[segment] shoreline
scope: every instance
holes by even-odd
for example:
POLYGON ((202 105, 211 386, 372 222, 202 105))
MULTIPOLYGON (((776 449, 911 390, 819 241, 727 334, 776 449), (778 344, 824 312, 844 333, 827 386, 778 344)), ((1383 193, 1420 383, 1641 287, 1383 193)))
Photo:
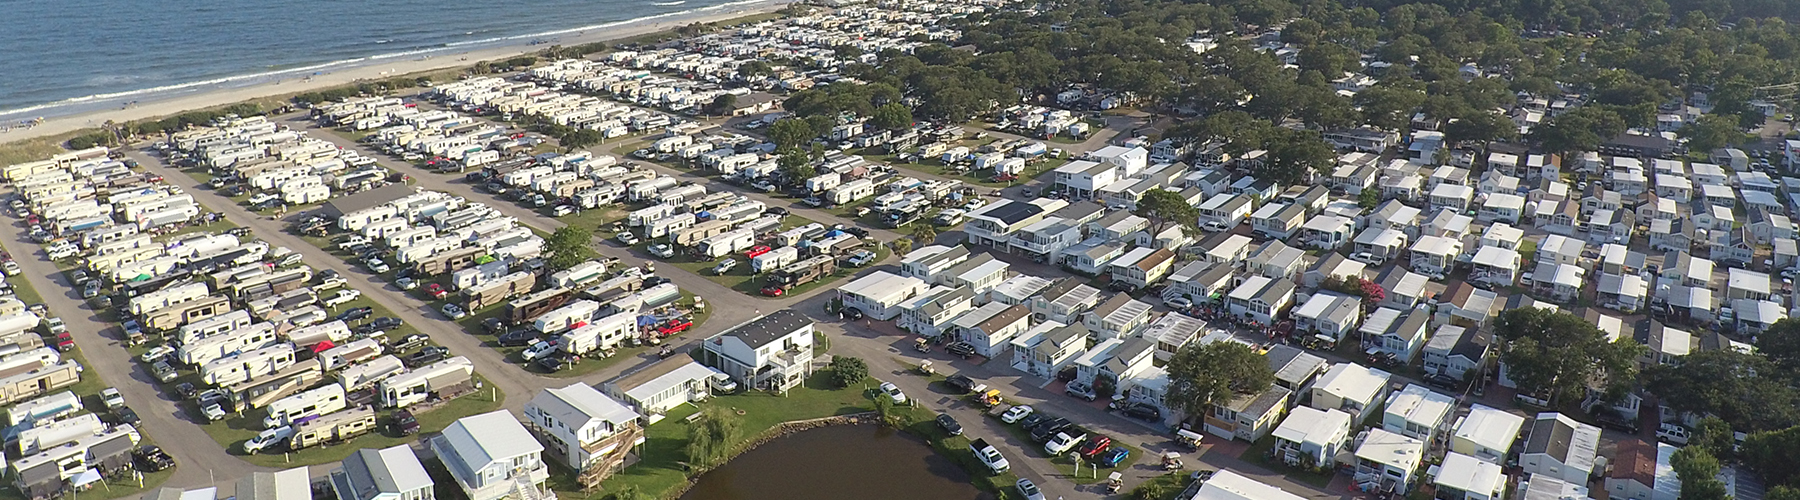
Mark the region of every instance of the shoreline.
MULTIPOLYGON (((458 52, 446 47, 445 53, 404 60, 367 60, 362 64, 302 78, 264 82, 237 87, 196 89, 188 94, 174 93, 142 103, 141 96, 127 95, 95 101, 113 108, 45 118, 39 124, 29 127, 19 126, 20 118, 5 119, 12 127, 0 129, 0 144, 9 144, 101 127, 108 122, 121 123, 170 116, 186 112, 355 84, 359 82, 470 67, 481 61, 492 61, 537 54, 552 44, 532 43, 534 36, 522 36, 501 45, 458 52)), ((599 29, 557 31, 557 45, 571 46, 597 42, 610 42, 673 30, 683 25, 713 23, 774 12, 791 5, 789 0, 762 0, 749 3, 736 3, 696 9, 684 15, 642 18, 599 29)))

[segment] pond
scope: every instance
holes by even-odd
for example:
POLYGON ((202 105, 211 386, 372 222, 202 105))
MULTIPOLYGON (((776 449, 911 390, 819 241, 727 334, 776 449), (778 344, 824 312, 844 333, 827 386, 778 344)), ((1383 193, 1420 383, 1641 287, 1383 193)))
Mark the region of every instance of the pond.
POLYGON ((983 495, 970 482, 968 474, 954 462, 937 454, 928 446, 915 438, 878 426, 859 425, 821 428, 802 432, 767 443, 702 476, 682 500, 838 500, 849 498, 864 500, 973 499, 983 495))

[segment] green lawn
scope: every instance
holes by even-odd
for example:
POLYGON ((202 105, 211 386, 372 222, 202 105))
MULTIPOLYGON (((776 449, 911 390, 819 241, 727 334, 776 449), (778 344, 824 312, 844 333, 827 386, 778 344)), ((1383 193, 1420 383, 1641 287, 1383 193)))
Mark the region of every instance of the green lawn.
MULTIPOLYGON (((702 404, 741 411, 743 415, 740 436, 731 456, 742 452, 749 443, 781 422, 864 412, 873 409, 870 399, 864 396, 862 388, 829 389, 825 376, 821 373, 809 379, 803 386, 790 391, 785 396, 756 391, 716 397, 702 404)), ((665 498, 687 480, 688 476, 685 466, 688 425, 685 418, 700 410, 696 406, 684 405, 673 410, 661 421, 647 427, 645 435, 646 442, 637 449, 640 461, 607 479, 602 485, 602 491, 613 491, 626 486, 634 486, 649 498, 665 498)), ((552 475, 560 495, 574 495, 567 498, 587 498, 573 486, 572 478, 565 474, 552 475)))
POLYGON ((1129 493, 1131 498, 1149 500, 1173 500, 1191 484, 1191 474, 1184 471, 1157 476, 1132 489, 1129 493))
POLYGON ((583 210, 577 213, 556 218, 560 221, 569 226, 584 228, 597 233, 604 232, 612 232, 612 223, 624 220, 630 212, 623 205, 613 204, 602 208, 583 210))
POLYGON ((4 279, 13 288, 14 292, 18 299, 28 305, 43 303, 43 298, 35 289, 25 276, 10 276, 4 279))
MULTIPOLYGON (((383 426, 382 430, 363 435, 345 442, 309 448, 289 453, 268 453, 249 455, 243 453, 241 444, 261 431, 262 410, 235 414, 224 420, 201 426, 204 431, 231 454, 256 465, 268 467, 288 467, 326 463, 342 460, 352 452, 362 448, 384 448, 415 441, 419 436, 389 435, 384 427, 393 411, 383 410, 377 412, 377 419, 383 426)), ((421 433, 431 433, 440 431, 459 418, 496 409, 504 396, 493 386, 477 375, 476 379, 483 388, 416 415, 419 422, 421 433)))

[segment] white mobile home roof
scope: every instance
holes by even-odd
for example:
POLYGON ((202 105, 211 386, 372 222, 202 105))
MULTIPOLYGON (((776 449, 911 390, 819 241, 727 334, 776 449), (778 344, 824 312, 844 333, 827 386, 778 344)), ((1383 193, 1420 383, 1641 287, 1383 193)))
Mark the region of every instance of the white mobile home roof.
POLYGON ((1305 500, 1301 496, 1284 491, 1277 487, 1268 485, 1228 470, 1219 470, 1209 479, 1205 481, 1193 500, 1305 500))
POLYGON ((1454 436, 1489 449, 1506 450, 1511 448, 1525 421, 1524 417, 1480 404, 1473 404, 1469 414, 1463 417, 1454 432, 1454 436))
POLYGON ((905 277, 882 271, 857 279, 839 289, 841 293, 857 295, 870 298, 885 304, 897 302, 900 296, 925 284, 922 280, 912 277, 905 277))
POLYGON ((466 472, 477 473, 493 462, 542 451, 543 447, 508 411, 500 410, 459 419, 443 431, 443 437, 455 452, 466 472))

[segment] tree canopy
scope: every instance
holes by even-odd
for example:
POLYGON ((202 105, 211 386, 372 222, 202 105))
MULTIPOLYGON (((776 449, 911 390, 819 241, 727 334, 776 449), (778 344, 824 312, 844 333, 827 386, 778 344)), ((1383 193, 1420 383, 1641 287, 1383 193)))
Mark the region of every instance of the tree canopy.
POLYGON ((1700 415, 1716 415, 1733 427, 1748 430, 1772 430, 1800 424, 1800 396, 1774 363, 1760 355, 1726 349, 1722 350, 1698 350, 1680 359, 1678 364, 1657 365, 1646 369, 1643 375, 1645 388, 1671 409, 1700 415))
POLYGON ((1207 415, 1212 404, 1229 402, 1240 394, 1253 394, 1267 389, 1274 382, 1274 375, 1266 359, 1249 347, 1235 342, 1215 342, 1207 344, 1190 343, 1179 350, 1166 366, 1170 382, 1164 403, 1191 415, 1207 415))
POLYGON ((1133 214, 1148 220, 1153 234, 1158 234, 1171 227, 1182 227, 1185 234, 1198 234, 1199 209, 1190 204, 1177 192, 1158 189, 1153 189, 1144 193, 1139 200, 1133 214))
POLYGON ((1528 307, 1504 311, 1496 321, 1496 332, 1500 342, 1500 359, 1507 365, 1509 377, 1516 382, 1521 391, 1548 391, 1552 397, 1580 397, 1589 384, 1597 382, 1604 384, 1610 400, 1622 397, 1636 382, 1636 361, 1644 347, 1628 337, 1609 342, 1601 329, 1581 317, 1562 311, 1528 307))
POLYGON ((598 253, 591 247, 592 233, 589 229, 573 226, 565 226, 554 231, 546 241, 546 248, 551 254, 547 264, 552 268, 559 270, 567 269, 579 264, 598 258, 598 253))

